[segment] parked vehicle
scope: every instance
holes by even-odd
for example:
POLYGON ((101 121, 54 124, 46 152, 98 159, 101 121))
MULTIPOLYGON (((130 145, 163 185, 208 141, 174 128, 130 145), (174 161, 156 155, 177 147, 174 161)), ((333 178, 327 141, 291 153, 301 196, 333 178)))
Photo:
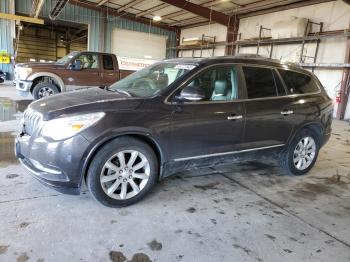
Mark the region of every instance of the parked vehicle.
POLYGON ((135 71, 119 70, 118 65, 117 57, 113 54, 93 52, 80 52, 76 51, 69 54, 54 63, 49 63, 33 62, 17 64, 15 68, 15 80, 16 88, 21 94, 25 96, 31 93, 35 99, 38 99, 62 92, 85 87, 95 87, 108 86, 122 78, 130 74, 135 71))
POLYGON ((135 73, 112 85, 107 89, 92 88, 59 95, 32 103, 24 114, 22 130, 16 140, 16 156, 27 169, 40 181, 62 192, 78 194, 84 180, 93 197, 105 206, 118 207, 132 204, 143 198, 151 189, 157 181, 182 170, 255 159, 261 156, 270 156, 278 159, 284 173, 292 175, 304 175, 314 166, 320 149, 330 138, 333 107, 332 103, 318 79, 311 73, 297 66, 268 59, 236 56, 196 59, 172 59, 155 64, 135 73))
POLYGON ((6 74, 1 70, 0 71, 0 83, 3 83, 4 82, 6 78, 6 74))

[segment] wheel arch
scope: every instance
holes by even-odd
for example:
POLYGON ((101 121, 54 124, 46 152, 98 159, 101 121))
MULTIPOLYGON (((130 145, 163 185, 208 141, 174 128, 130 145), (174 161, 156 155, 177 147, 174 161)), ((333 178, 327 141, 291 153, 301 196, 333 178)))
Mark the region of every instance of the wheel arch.
POLYGON ((52 78, 57 84, 60 92, 64 92, 66 89, 65 85, 62 79, 56 74, 49 72, 39 72, 31 75, 28 79, 29 81, 33 81, 33 84, 30 91, 32 92, 33 89, 35 85, 34 83, 39 79, 47 77, 52 78))
POLYGON ((322 139, 324 132, 324 128, 320 122, 314 121, 312 122, 304 123, 297 127, 295 131, 288 141, 288 144, 293 140, 296 135, 297 134, 303 129, 307 129, 313 131, 318 136, 320 144, 322 145, 322 139))
POLYGON ((151 147, 155 153, 159 163, 159 177, 161 177, 162 172, 163 158, 164 160, 163 152, 158 142, 151 135, 147 133, 135 132, 126 132, 128 133, 116 134, 103 139, 98 143, 93 146, 92 149, 90 149, 88 154, 83 164, 82 171, 81 180, 80 185, 83 181, 86 182, 86 181, 88 170, 92 160, 99 150, 105 145, 115 139, 123 137, 132 137, 137 139, 145 143, 151 147))

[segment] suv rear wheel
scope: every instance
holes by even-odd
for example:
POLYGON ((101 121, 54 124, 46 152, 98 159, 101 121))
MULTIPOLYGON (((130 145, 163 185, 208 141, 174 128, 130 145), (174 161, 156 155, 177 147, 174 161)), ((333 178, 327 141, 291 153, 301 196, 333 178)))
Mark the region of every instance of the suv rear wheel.
POLYGON ((40 82, 33 88, 33 92, 32 93, 35 100, 42 99, 40 98, 46 97, 59 93, 57 86, 51 83, 44 82, 40 82))
POLYGON ((312 130, 306 129, 302 129, 293 139, 286 150, 281 154, 280 159, 280 164, 284 171, 289 175, 301 175, 305 174, 312 168, 316 161, 318 156, 319 150, 319 137, 312 130))
POLYGON ((101 148, 93 159, 89 168, 87 178, 87 186, 94 199, 105 206, 114 207, 121 207, 133 204, 142 199, 151 189, 154 185, 158 176, 158 160, 153 150, 148 145, 137 139, 129 137, 121 137, 110 142, 101 148))

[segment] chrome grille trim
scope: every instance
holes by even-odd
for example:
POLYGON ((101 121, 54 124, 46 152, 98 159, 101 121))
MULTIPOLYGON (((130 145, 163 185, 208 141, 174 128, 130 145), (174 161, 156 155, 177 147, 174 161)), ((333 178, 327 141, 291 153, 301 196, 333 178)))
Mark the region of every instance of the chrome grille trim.
POLYGON ((40 114, 33 111, 29 109, 28 109, 24 112, 23 117, 23 130, 25 134, 32 135, 40 126, 40 125, 42 118, 40 114))

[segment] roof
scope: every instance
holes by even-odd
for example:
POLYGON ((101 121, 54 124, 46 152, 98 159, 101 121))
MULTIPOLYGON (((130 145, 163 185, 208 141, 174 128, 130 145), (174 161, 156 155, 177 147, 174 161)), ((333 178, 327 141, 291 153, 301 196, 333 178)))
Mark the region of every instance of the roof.
MULTIPOLYGON (((197 25, 202 25, 215 22, 215 19, 211 16, 190 12, 187 6, 182 4, 185 1, 170 1, 154 0, 150 1, 144 0, 85 0, 81 2, 86 2, 94 8, 107 8, 111 11, 114 11, 119 17, 126 17, 127 14, 134 18, 140 18, 153 21, 151 20, 156 16, 160 16, 162 19, 158 22, 153 22, 155 25, 160 24, 170 26, 183 27, 197 25)), ((287 0, 280 1, 262 0, 190 0, 192 1, 185 0, 190 3, 214 12, 218 12, 224 16, 247 15, 256 12, 261 12, 281 7, 281 5, 290 6, 293 8, 300 6, 312 4, 313 1, 287 0)), ((323 2, 327 0, 319 0, 319 2, 323 2)))
POLYGON ((279 67, 284 66, 289 67, 287 68, 300 71, 309 73, 309 72, 297 64, 283 61, 253 54, 240 54, 232 56, 221 56, 202 58, 178 58, 163 60, 167 62, 188 63, 202 65, 208 65, 216 63, 223 63, 228 62, 250 64, 262 65, 279 67))

